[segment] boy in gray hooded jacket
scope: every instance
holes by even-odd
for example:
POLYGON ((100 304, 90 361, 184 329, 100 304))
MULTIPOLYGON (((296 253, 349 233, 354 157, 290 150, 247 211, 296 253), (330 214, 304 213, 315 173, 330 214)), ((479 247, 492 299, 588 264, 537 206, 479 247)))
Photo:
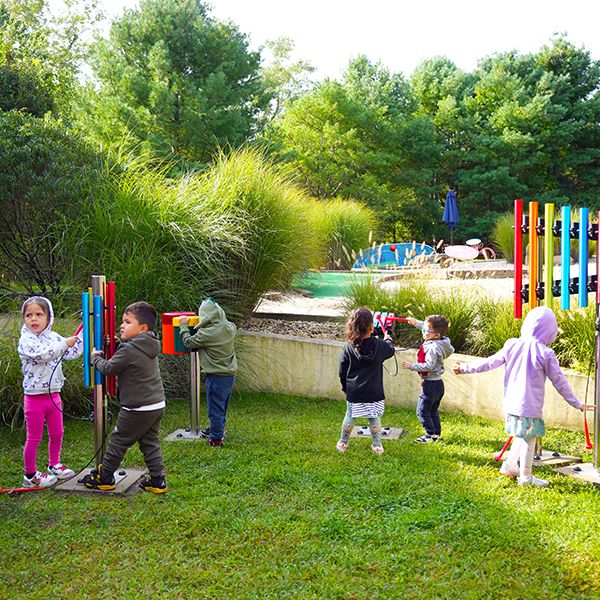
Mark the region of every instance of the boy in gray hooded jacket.
POLYGON ((209 432, 204 431, 205 435, 209 436, 208 444, 215 447, 222 447, 226 421, 226 416, 231 396, 237 369, 237 362, 234 345, 236 326, 228 320, 224 311, 212 298, 208 297, 203 300, 199 308, 199 323, 192 333, 188 327, 189 316, 179 316, 181 339, 186 348, 199 351, 201 368, 205 376, 205 386, 208 415, 210 422, 209 432))
POLYGON ((417 417, 425 430, 425 434, 414 440, 419 443, 426 443, 433 442, 441 438, 441 424, 439 414, 439 407, 445 391, 442 375, 444 371, 444 361, 455 351, 446 335, 449 325, 448 319, 440 315, 429 315, 423 322, 412 318, 407 319, 408 323, 421 329, 424 342, 418 351, 416 363, 403 362, 403 368, 418 372, 422 380, 422 389, 417 406, 417 417))

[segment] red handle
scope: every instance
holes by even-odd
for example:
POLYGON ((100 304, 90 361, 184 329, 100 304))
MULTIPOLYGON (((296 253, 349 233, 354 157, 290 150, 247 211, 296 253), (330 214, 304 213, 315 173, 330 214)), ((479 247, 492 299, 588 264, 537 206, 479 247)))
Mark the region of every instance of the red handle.
POLYGON ((23 487, 21 488, 12 488, 10 489, 0 488, 0 493, 6 493, 10 495, 20 493, 40 491, 46 488, 38 487, 33 487, 29 488, 27 487, 23 487))
POLYGON ((78 336, 81 331, 82 331, 83 327, 83 323, 81 323, 76 330, 73 335, 74 336, 78 336))
POLYGON ((584 430, 586 445, 586 449, 590 450, 594 447, 590 439, 590 436, 586 412, 584 412, 584 430))
POLYGON ((513 436, 510 436, 502 448, 500 452, 494 455, 494 460, 499 461, 502 457, 506 450, 507 450, 513 439, 513 436))

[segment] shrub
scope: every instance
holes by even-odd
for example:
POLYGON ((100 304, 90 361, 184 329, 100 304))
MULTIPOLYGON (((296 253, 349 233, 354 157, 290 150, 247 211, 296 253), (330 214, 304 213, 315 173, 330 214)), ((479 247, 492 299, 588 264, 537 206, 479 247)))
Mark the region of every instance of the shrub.
POLYGON ((470 328, 469 347, 471 352, 477 355, 487 356, 501 349, 507 339, 520 336, 521 321, 514 318, 513 305, 512 301, 494 299, 480 294, 476 303, 476 313, 474 321, 470 328))
POLYGON ((29 293, 59 293, 71 270, 72 256, 67 250, 74 231, 68 226, 71 220, 76 219, 94 189, 100 163, 96 154, 64 125, 50 118, 41 119, 22 113, 0 111, 0 162, 2 166, 0 173, 0 274, 10 283, 17 282, 29 293))

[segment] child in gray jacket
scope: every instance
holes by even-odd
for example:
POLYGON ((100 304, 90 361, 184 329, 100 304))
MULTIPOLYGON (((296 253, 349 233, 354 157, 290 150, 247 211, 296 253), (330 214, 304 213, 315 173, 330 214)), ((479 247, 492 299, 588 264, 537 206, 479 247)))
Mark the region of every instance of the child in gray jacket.
POLYGON ((429 443, 441 439, 441 424, 439 414, 439 407, 445 392, 444 382, 441 377, 444 371, 444 361, 455 351, 446 335, 449 325, 448 319, 440 315, 430 315, 423 322, 412 318, 407 319, 408 323, 421 329, 424 342, 417 352, 417 363, 403 362, 402 367, 420 373, 422 390, 419 396, 417 407, 417 416, 426 433, 414 440, 419 443, 429 443))

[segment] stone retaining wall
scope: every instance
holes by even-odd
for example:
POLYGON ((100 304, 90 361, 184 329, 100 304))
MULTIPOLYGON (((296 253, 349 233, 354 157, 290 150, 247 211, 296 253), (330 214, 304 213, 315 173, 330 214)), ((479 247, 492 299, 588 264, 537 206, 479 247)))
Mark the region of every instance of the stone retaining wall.
MULTIPOLYGON (((311 397, 321 397, 337 400, 344 400, 338 377, 338 363, 344 342, 303 338, 276 334, 240 331, 240 385, 250 390, 311 397)), ((455 353, 447 362, 447 371, 444 376, 446 391, 441 407, 442 411, 462 412, 471 415, 502 419, 502 402, 504 369, 500 368, 488 373, 456 376, 451 371, 450 367, 454 361, 471 361, 475 358, 455 353)), ((405 407, 415 407, 420 388, 419 378, 416 373, 400 368, 403 360, 416 361, 416 351, 397 351, 398 369, 397 376, 391 377, 397 371, 394 359, 387 361, 386 366, 390 373, 383 371, 387 405, 405 407)), ((583 414, 569 405, 556 392, 549 381, 547 383, 544 416, 547 426, 583 431, 583 414)), ((587 378, 565 368, 564 373, 577 395, 584 401, 587 378)), ((588 403, 592 403, 595 383, 591 378, 588 387, 588 403)), ((591 430, 593 418, 591 411, 587 416, 591 430)))

